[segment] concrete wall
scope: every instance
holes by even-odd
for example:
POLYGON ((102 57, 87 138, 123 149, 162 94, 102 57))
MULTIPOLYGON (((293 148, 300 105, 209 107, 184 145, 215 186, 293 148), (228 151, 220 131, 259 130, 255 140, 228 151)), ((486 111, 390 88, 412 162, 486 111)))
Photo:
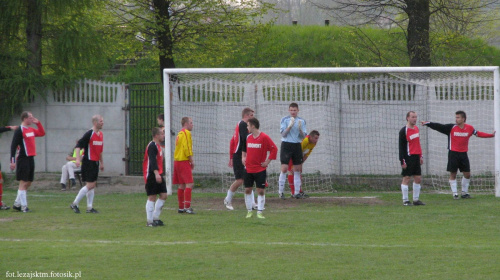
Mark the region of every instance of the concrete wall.
MULTIPOLYGON (((34 116, 41 121, 46 131, 45 137, 36 138, 37 152, 35 163, 37 172, 60 172, 62 166, 66 161, 66 156, 73 148, 77 139, 81 138, 86 131, 92 128, 91 117, 96 114, 102 115, 104 119, 103 133, 104 137, 104 148, 103 157, 105 169, 102 174, 118 175, 125 174, 125 164, 122 160, 125 156, 125 112, 122 108, 125 101, 125 90, 124 85, 86 81, 78 88, 69 92, 49 93, 46 101, 39 98, 33 102, 23 106, 24 110, 32 112, 34 116)), ((0 139, 0 160, 3 172, 9 172, 9 165, 10 149, 13 132, 5 132, 0 139)), ((20 116, 14 116, 10 122, 2 125, 20 125, 20 116)))

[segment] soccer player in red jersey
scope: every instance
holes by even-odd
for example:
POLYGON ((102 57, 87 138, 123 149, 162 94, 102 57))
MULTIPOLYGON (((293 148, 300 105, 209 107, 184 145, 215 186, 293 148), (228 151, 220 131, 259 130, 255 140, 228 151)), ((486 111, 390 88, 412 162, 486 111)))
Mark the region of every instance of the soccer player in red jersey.
MULTIPOLYGON (((232 204, 232 200, 235 193, 238 188, 243 185, 243 181, 246 171, 244 166, 242 162, 242 151, 244 146, 246 146, 246 140, 249 133, 247 123, 249 119, 254 117, 254 110, 248 107, 243 109, 242 114, 242 120, 240 120, 236 126, 235 131, 231 139, 230 144, 230 153, 229 151, 230 158, 228 166, 233 168, 235 180, 230 187, 224 200, 224 204, 228 210, 234 210, 232 204)), ((257 208, 254 201, 254 208, 257 208)), ((253 191, 252 192, 252 196, 254 196, 253 191)))
POLYGON ((413 205, 418 206, 425 205, 419 198, 421 187, 421 166, 423 163, 422 148, 421 150, 419 129, 416 125, 417 121, 417 114, 413 111, 409 111, 406 116, 407 124, 399 131, 399 158, 402 169, 402 173, 403 179, 401 184, 401 188, 403 197, 403 205, 407 206, 411 206, 408 196, 409 187, 408 186, 411 178, 413 175, 413 205))
POLYGON ((259 130, 260 125, 258 120, 256 118, 248 119, 248 126, 250 134, 247 137, 247 143, 242 152, 242 161, 246 168, 246 175, 244 179, 245 191, 245 202, 248 212, 246 218, 252 217, 253 213, 252 211, 254 198, 252 193, 254 182, 256 186, 258 195, 258 202, 257 217, 261 219, 265 219, 262 213, 265 207, 265 191, 267 174, 266 170, 271 160, 277 159, 276 158, 278 150, 276 145, 268 135, 259 130))
POLYGON ((86 182, 86 186, 82 187, 70 207, 75 213, 79 214, 80 212, 78 205, 81 199, 85 196, 87 197, 87 208, 86 213, 91 213, 96 214, 100 212, 93 208, 94 190, 98 177, 99 170, 104 170, 103 157, 102 159, 103 145, 103 134, 101 130, 103 126, 103 117, 99 115, 94 115, 92 118, 93 128, 86 132, 80 140, 79 140, 75 150, 76 156, 76 160, 75 165, 79 168, 81 164, 82 180, 86 182), (80 154, 80 149, 84 149, 83 158, 80 154))
POLYGON ((163 226, 164 224, 159 218, 164 204, 167 198, 166 182, 163 176, 163 154, 161 146, 161 142, 165 139, 164 133, 162 129, 156 127, 152 129, 153 140, 149 143, 146 149, 143 162, 143 174, 145 182, 145 189, 148 197, 146 205, 146 210, 147 222, 146 226, 150 227, 163 226))
POLYGON ((193 148, 191 132, 193 128, 193 120, 188 117, 183 117, 181 121, 182 128, 178 133, 175 144, 174 157, 174 162, 172 183, 179 185, 177 192, 179 208, 178 209, 178 213, 196 214, 195 213, 191 206, 192 190, 194 183, 192 172, 194 168, 193 148))
MULTIPOLYGON (((10 209, 10 207, 3 204, 2 198, 3 192, 3 178, 1 170, 1 163, 0 166, 0 210, 6 210, 10 209)), ((0 127, 0 133, 1 133, 8 131, 15 130, 19 127, 17 126, 7 126, 3 127, 0 127)))
POLYGON ((450 173, 449 183, 453 194, 454 199, 459 199, 456 179, 457 171, 459 170, 463 173, 462 184, 462 189, 461 198, 470 198, 468 191, 470 180, 470 165, 468 155, 467 155, 469 139, 473 135, 482 138, 491 138, 495 136, 495 131, 491 134, 475 130, 473 126, 466 124, 466 113, 463 111, 457 111, 455 116, 456 124, 440 124, 427 121, 423 121, 422 124, 427 126, 444 134, 448 135, 448 150, 449 148, 447 169, 450 173))
POLYGON ((25 213, 30 211, 27 205, 27 190, 31 185, 34 178, 35 165, 34 158, 36 155, 36 146, 35 137, 42 137, 45 135, 45 131, 40 121, 29 112, 24 111, 21 115, 22 124, 15 130, 11 146, 11 158, 10 169, 12 170, 16 169, 16 179, 20 182, 17 196, 13 208, 15 210, 25 212, 25 213), (34 123, 38 128, 28 127, 34 123), (17 158, 16 157, 16 152, 19 151, 17 158))
MULTIPOLYGON (((312 130, 302 141, 301 145, 303 156, 303 160, 299 167, 299 172, 302 173, 302 167, 306 160, 312 152, 316 145, 319 139, 320 133, 316 130, 312 130)), ((292 159, 291 158, 288 167, 288 180, 291 191, 291 194, 293 198, 301 199, 310 197, 302 190, 302 183, 299 192, 299 196, 294 196, 295 191, 293 165, 292 159)), ((302 177, 300 174, 300 179, 302 182, 302 177)), ((280 197, 285 200, 284 196, 280 197)))

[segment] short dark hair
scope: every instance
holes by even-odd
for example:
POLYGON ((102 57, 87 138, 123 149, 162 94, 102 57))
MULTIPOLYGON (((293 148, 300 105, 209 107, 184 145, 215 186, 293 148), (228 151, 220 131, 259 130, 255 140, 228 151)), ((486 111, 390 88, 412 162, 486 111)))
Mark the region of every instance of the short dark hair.
POLYGON ((23 121, 28 118, 29 118, 29 116, 30 112, 26 111, 24 111, 23 113, 22 111, 21 117, 21 121, 23 121))
POLYGON ((245 115, 249 115, 250 113, 254 113, 254 110, 248 107, 247 107, 243 109, 242 112, 242 118, 246 117, 245 116, 245 115))
POLYGON ((312 137, 316 136, 320 136, 320 133, 316 130, 312 130, 309 134, 309 136, 314 136, 312 137))
POLYGON ((407 120, 411 113, 415 113, 416 115, 416 112, 414 111, 408 111, 406 115, 406 120, 407 120))
POLYGON ((253 125, 256 129, 259 129, 260 125, 260 124, 257 118, 252 118, 248 120, 248 123, 253 125))
POLYGON ((454 114, 459 115, 464 118, 464 121, 466 121, 466 113, 464 111, 460 110, 458 111, 454 114))
POLYGON ((154 136, 159 135, 164 131, 162 129, 158 127, 154 127, 153 129, 152 127, 152 137, 156 137, 154 136))
POLYGON ((297 103, 291 103, 289 106, 289 108, 293 108, 291 107, 296 108, 298 109, 299 107, 297 103))
POLYGON ((181 121, 181 125, 184 126, 185 123, 189 122, 190 118, 191 117, 183 117, 181 121))
POLYGON ((164 114, 162 113, 158 115, 157 118, 158 119, 162 120, 163 122, 164 120, 164 114))

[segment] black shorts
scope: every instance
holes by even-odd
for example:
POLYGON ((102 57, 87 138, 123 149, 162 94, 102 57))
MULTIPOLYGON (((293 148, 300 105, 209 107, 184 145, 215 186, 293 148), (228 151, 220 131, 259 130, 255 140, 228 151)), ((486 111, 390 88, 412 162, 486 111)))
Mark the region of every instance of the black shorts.
POLYGON ((246 170, 245 167, 242 162, 242 158, 241 154, 234 154, 233 157, 233 169, 234 175, 236 180, 240 179, 244 179, 246 174, 246 170))
POLYGON ((254 186, 254 182, 255 182, 256 188, 265 188, 266 184, 267 173, 266 170, 265 170, 258 173, 246 173, 246 175, 244 179, 244 184, 245 188, 249 188, 254 186))
POLYGON ((292 160, 293 165, 298 165, 302 164, 303 160, 303 155, 302 150, 301 143, 296 143, 282 142, 281 145, 280 154, 280 158, 281 164, 285 164, 288 165, 290 161, 291 158, 292 160))
POLYGON ((154 174, 150 174, 147 178, 147 181, 145 187, 146 192, 148 196, 153 195, 157 195, 161 193, 167 193, 166 183, 164 177, 162 176, 161 175, 162 181, 161 183, 157 183, 154 174))
POLYGON ((413 155, 409 156, 404 157, 407 167, 406 169, 402 169, 401 175, 404 176, 420 176, 421 174, 421 169, 420 160, 421 156, 419 155, 413 155))
POLYGON ((83 160, 81 166, 81 170, 82 180, 85 182, 96 182, 98 177, 99 169, 99 161, 95 161, 83 160))
POLYGON ((448 156, 448 158, 447 171, 455 173, 458 169, 462 172, 470 172, 470 164, 467 152, 461 152, 449 151, 448 156))
POLYGON ((35 157, 32 156, 28 157, 18 157, 16 165, 16 180, 20 181, 24 181, 33 182, 34 178, 34 173, 35 167, 34 158, 35 157))

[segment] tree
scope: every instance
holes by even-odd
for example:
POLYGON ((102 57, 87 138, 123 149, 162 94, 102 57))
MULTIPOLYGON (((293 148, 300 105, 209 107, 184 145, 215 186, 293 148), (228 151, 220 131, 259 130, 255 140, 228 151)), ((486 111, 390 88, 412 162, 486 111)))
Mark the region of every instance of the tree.
POLYGON ((234 40, 226 40, 224 38, 237 36, 241 37, 240 44, 245 44, 245 41, 255 39, 255 35, 267 26, 259 22, 259 18, 269 10, 272 9, 272 5, 259 0, 214 0, 210 1, 202 0, 136 0, 133 5, 126 6, 119 1, 112 2, 117 16, 121 19, 124 25, 133 27, 136 33, 140 33, 148 47, 154 47, 158 52, 160 73, 165 68, 176 68, 175 57, 180 56, 189 57, 186 61, 190 59, 198 59, 199 66, 203 60, 222 60, 223 57, 231 54, 234 40))
POLYGON ((367 1, 359 0, 311 0, 316 6, 327 11, 339 19, 344 19, 347 24, 359 26, 364 25, 375 25, 391 29, 395 26, 402 31, 406 39, 407 53, 411 66, 432 66, 432 34, 441 34, 445 31, 453 30, 452 26, 462 28, 455 28, 455 31, 447 34, 446 38, 441 38, 442 42, 458 35, 471 35, 463 34, 464 30, 473 30, 473 27, 498 18, 498 11, 497 6, 500 1, 496 0, 371 0, 367 1), (474 20, 473 17, 479 14, 483 15, 474 20))
POLYGON ((60 88, 66 86, 76 79, 97 77, 108 67, 110 62, 104 58, 112 58, 109 41, 109 31, 104 28, 106 19, 104 2, 96 0, 20 0, 16 1, 0 0, 0 39, 0 99, 0 121, 4 122, 8 120, 15 110, 19 110, 23 102, 27 102, 37 95, 43 95, 48 88, 60 88))

